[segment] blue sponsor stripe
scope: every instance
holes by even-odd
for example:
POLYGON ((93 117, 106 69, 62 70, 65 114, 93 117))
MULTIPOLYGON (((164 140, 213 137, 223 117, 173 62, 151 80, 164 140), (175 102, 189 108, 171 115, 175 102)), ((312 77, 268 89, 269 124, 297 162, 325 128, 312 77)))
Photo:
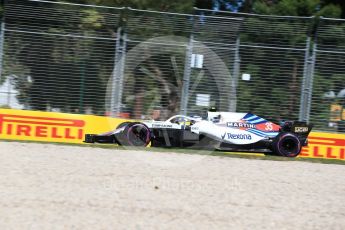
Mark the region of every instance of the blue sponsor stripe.
POLYGON ((264 132, 254 129, 251 129, 247 130, 247 131, 262 137, 268 137, 266 136, 273 137, 274 137, 278 135, 278 132, 264 132))
POLYGON ((265 135, 275 135, 279 133, 274 131, 270 131, 264 132, 266 131, 256 130, 255 128, 255 131, 265 135))
POLYGON ((261 133, 254 129, 250 129, 248 130, 247 131, 256 135, 259 136, 263 137, 268 136, 261 133))
POLYGON ((275 137, 280 133, 276 132, 274 133, 268 133, 268 136, 271 137, 275 137))
POLYGON ((264 123, 268 121, 260 117, 257 117, 253 118, 255 117, 248 119, 244 119, 248 122, 254 124, 264 123))
POLYGON ((265 123, 269 122, 266 120, 262 120, 264 121, 256 122, 255 125, 256 125, 264 123, 265 123))
POLYGON ((260 118, 258 116, 254 116, 246 119, 244 120, 248 121, 252 121, 260 118))
POLYGON ((279 134, 277 133, 267 133, 266 136, 273 137, 275 137, 279 134))
POLYGON ((244 120, 251 124, 260 124, 268 122, 268 121, 263 118, 259 117, 256 115, 251 114, 247 114, 243 119, 244 120))
POLYGON ((258 118, 254 120, 249 121, 251 122, 249 123, 256 124, 261 123, 266 121, 266 120, 262 118, 258 118))
POLYGON ((251 117, 255 117, 256 116, 250 113, 248 113, 242 118, 245 120, 251 117))

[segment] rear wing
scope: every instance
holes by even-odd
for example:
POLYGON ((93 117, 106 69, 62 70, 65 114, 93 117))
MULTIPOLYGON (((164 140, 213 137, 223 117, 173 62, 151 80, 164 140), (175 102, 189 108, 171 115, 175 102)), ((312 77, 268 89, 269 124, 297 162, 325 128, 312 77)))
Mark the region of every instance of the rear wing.
POLYGON ((311 131, 313 127, 313 125, 306 122, 294 121, 286 121, 281 124, 281 132, 291 132, 296 134, 300 136, 307 137, 311 131))

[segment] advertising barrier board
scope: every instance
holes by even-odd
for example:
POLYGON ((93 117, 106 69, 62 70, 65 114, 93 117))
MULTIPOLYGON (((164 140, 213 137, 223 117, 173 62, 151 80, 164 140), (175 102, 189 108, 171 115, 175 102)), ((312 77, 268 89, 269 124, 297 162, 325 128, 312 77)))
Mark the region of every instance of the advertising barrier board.
POLYGON ((0 139, 34 141, 54 142, 77 143, 83 143, 84 135, 87 133, 103 133, 116 128, 118 125, 126 120, 122 119, 89 115, 68 114, 64 113, 44 112, 20 110, 0 109, 0 139))
MULTIPOLYGON (((54 142, 75 143, 82 144, 85 133, 96 133, 94 134, 104 133, 114 129, 121 123, 127 121, 126 119, 113 118, 100 116, 72 114, 49 112, 43 112, 22 110, 0 109, 0 139, 32 141, 54 142)), ((308 146, 303 148, 300 157, 320 158, 345 160, 345 134, 338 134, 317 132, 313 132, 309 135, 308 142, 308 146)))
POLYGON ((338 134, 318 132, 312 132, 308 138, 308 146, 303 148, 300 157, 324 158, 328 159, 332 159, 345 160, 345 134, 338 134))

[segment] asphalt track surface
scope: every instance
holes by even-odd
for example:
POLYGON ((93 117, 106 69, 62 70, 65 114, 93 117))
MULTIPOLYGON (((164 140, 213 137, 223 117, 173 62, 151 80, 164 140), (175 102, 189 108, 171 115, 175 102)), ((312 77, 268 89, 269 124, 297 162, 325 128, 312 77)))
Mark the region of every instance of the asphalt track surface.
POLYGON ((244 159, 188 154, 106 149, 75 146, 30 143, 0 142, 0 229, 340 229, 345 229, 345 166, 291 161, 276 161, 244 159))

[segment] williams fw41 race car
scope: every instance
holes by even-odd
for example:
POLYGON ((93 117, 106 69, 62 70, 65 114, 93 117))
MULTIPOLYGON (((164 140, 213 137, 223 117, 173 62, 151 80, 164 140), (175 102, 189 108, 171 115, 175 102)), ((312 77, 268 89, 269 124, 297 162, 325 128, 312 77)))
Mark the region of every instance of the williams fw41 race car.
POLYGON ((113 131, 102 134, 85 134, 85 143, 112 143, 127 146, 134 146, 143 147, 147 146, 151 143, 151 147, 193 147, 205 149, 214 149, 226 151, 248 151, 268 153, 288 157, 297 157, 301 151, 302 146, 306 146, 308 142, 307 138, 313 126, 304 122, 290 121, 284 122, 280 125, 275 124, 255 115, 248 113, 216 112, 208 112, 206 118, 177 115, 172 117, 165 121, 126 122, 121 124, 113 131))

